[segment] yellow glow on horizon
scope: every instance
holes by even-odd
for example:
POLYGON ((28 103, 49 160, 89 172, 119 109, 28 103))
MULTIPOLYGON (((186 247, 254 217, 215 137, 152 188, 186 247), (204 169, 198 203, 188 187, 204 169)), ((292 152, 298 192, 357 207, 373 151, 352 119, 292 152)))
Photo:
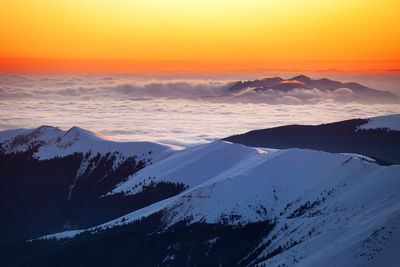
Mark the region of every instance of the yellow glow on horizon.
POLYGON ((97 59, 208 60, 329 60, 400 59, 400 1, 394 0, 168 0, 0 0, 0 57, 34 58, 97 59))

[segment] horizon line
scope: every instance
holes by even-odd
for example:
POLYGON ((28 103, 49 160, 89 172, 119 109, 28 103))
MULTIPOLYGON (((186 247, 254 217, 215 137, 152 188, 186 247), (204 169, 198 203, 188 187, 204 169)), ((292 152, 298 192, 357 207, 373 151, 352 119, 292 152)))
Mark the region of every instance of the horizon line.
POLYGON ((193 73, 204 74, 208 73, 223 74, 253 74, 269 72, 290 73, 330 73, 375 74, 400 74, 400 59, 315 59, 303 60, 297 59, 291 60, 285 59, 281 60, 230 59, 113 59, 65 58, 0 57, 0 72, 11 73, 172 73, 179 73, 188 74, 193 73))

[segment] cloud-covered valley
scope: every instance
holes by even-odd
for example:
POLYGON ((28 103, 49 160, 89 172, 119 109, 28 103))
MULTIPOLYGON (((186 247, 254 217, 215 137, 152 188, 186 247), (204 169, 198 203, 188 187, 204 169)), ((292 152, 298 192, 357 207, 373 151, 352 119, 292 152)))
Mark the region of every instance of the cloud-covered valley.
POLYGON ((219 77, 211 79, 188 78, 182 79, 143 77, 131 75, 70 75, 52 74, 10 75, 2 74, 0 81, 0 129, 19 128, 33 128, 44 124, 58 126, 66 129, 75 125, 91 129, 117 140, 145 140, 166 142, 185 145, 189 143, 203 142, 251 130, 287 124, 315 124, 359 117, 369 117, 394 113, 400 113, 400 105, 396 103, 376 103, 357 101, 360 97, 348 88, 339 88, 332 90, 325 90, 314 88, 294 88, 290 90, 279 90, 254 86, 234 91, 231 87, 238 81, 234 78, 225 79, 219 77))

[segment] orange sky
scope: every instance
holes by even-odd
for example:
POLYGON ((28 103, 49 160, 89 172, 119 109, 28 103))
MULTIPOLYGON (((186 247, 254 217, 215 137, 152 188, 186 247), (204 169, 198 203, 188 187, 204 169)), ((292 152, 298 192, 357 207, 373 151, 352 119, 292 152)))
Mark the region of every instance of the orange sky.
POLYGON ((400 53, 400 1, 394 0, 167 0, 0 0, 0 71, 115 72, 125 71, 148 72, 166 71, 205 72, 235 72, 268 69, 296 69, 317 70, 336 69, 347 71, 399 71, 400 53))

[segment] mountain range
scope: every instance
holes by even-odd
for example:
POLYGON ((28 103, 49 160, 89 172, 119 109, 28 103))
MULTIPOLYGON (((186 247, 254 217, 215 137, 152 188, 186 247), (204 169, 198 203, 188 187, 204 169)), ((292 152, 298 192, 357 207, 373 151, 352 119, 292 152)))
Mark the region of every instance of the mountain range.
POLYGON ((313 136, 318 140, 318 147, 310 147, 310 142, 295 138, 301 130, 294 130, 290 137, 290 128, 262 130, 250 147, 242 144, 254 138, 246 134, 234 140, 237 144, 223 140, 186 148, 148 142, 117 142, 86 129, 74 127, 66 132, 56 127, 45 126, 34 129, 20 129, 0 132, 0 210, 3 218, 0 222, 0 265, 55 266, 133 265, 138 266, 295 266, 397 266, 400 261, 398 250, 400 243, 400 171, 395 152, 399 150, 400 114, 381 117, 341 122, 318 126, 303 134, 313 136), (330 139, 335 145, 350 139, 358 139, 363 131, 373 131, 362 136, 366 146, 378 147, 381 142, 392 143, 392 149, 382 149, 378 155, 339 145, 337 152, 327 145, 330 139))
POLYGON ((300 89, 312 92, 313 89, 317 89, 321 92, 339 92, 347 94, 350 92, 349 100, 355 101, 368 102, 398 103, 400 97, 391 92, 381 90, 373 89, 355 82, 343 82, 331 80, 327 78, 317 79, 312 79, 304 75, 300 75, 288 79, 284 79, 280 77, 265 78, 249 81, 238 81, 229 86, 229 92, 237 96, 248 95, 252 93, 260 95, 267 95, 271 92, 280 92, 285 93, 300 89))

